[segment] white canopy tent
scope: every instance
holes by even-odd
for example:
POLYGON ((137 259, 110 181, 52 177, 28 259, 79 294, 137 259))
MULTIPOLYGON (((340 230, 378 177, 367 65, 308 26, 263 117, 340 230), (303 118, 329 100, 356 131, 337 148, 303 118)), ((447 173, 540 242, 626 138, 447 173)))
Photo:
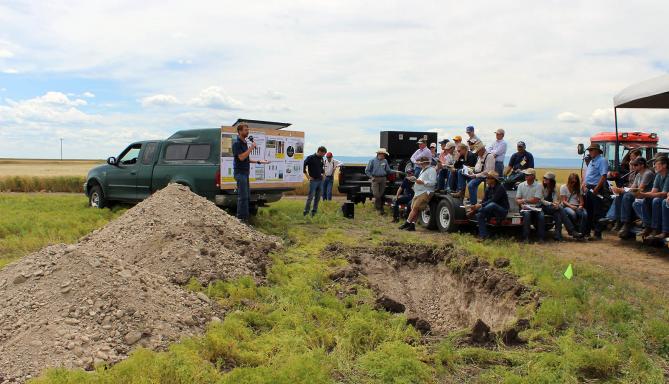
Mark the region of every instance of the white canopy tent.
MULTIPOLYGON (((614 115, 616 139, 616 147, 618 147, 618 129, 617 108, 624 108, 653 109, 660 109, 669 108, 669 75, 665 75, 651 79, 629 86, 623 90, 614 97, 614 115)), ((615 162, 617 167, 619 161, 617 149, 615 162)))

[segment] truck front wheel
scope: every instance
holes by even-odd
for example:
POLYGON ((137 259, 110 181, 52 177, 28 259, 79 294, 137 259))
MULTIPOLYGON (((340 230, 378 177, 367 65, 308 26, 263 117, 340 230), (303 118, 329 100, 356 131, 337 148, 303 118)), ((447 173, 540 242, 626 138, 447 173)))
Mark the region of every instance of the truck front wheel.
POLYGON ((109 204, 105 197, 102 188, 96 184, 91 189, 89 195, 89 206, 95 208, 104 208, 109 204))

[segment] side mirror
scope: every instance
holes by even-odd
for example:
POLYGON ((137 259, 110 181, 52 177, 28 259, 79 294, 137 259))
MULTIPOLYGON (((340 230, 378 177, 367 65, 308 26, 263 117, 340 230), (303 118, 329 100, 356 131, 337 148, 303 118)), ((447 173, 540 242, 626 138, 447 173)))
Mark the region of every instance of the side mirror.
POLYGON ((107 160, 107 164, 115 166, 119 165, 118 164, 118 160, 114 157, 109 157, 107 160))
POLYGON ((585 148, 584 144, 580 143, 577 147, 577 152, 579 155, 583 155, 585 152, 585 148))

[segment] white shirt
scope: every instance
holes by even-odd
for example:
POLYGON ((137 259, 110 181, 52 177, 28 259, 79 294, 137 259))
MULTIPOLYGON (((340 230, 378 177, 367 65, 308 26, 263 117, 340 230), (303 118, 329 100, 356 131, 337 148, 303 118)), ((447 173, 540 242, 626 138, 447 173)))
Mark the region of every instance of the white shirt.
POLYGON ((331 162, 326 159, 328 158, 324 159, 324 168, 325 176, 333 176, 336 168, 343 164, 342 162, 337 160, 333 158, 331 162))
POLYGON ((415 193, 413 197, 426 193, 430 193, 434 192, 437 182, 437 174, 435 168, 431 166, 422 170, 417 180, 421 180, 425 183, 421 184, 415 182, 413 188, 415 193))
POLYGON ((482 157, 478 157, 477 162, 474 168, 475 175, 474 176, 478 178, 483 178, 487 176, 488 172, 495 170, 495 159, 493 155, 487 152, 486 151, 482 157))
POLYGON ((503 139, 499 140, 496 140, 493 144, 488 147, 488 152, 494 155, 496 159, 496 161, 501 162, 505 161, 504 160, 505 154, 507 150, 507 143, 503 139))
POLYGON ((417 149, 411 157, 410 160, 411 158, 412 163, 416 164, 418 159, 425 157, 429 159, 432 159, 432 154, 431 150, 427 147, 426 147, 422 149, 417 149))

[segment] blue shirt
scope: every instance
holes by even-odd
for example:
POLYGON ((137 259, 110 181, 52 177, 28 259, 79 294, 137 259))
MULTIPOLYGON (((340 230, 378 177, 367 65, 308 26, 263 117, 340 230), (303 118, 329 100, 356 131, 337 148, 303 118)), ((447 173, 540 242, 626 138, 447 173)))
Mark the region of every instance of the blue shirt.
POLYGON ((237 136, 235 140, 232 145, 232 150, 234 158, 233 161, 233 167, 234 173, 239 174, 244 174, 248 175, 250 170, 250 156, 247 156, 245 160, 240 160, 238 156, 247 151, 248 147, 246 141, 237 136))
POLYGON ((659 173, 657 173, 654 180, 653 187, 657 192, 669 192, 669 172, 667 175, 663 176, 659 173))
POLYGON ((599 182, 602 176, 606 176, 608 169, 608 162, 602 155, 598 155, 598 156, 592 159, 589 164, 586 170, 585 181, 586 185, 597 185, 599 182))
POLYGON ((368 164, 365 170, 365 174, 369 177, 384 177, 391 173, 391 169, 386 159, 380 160, 376 157, 371 159, 368 164))

